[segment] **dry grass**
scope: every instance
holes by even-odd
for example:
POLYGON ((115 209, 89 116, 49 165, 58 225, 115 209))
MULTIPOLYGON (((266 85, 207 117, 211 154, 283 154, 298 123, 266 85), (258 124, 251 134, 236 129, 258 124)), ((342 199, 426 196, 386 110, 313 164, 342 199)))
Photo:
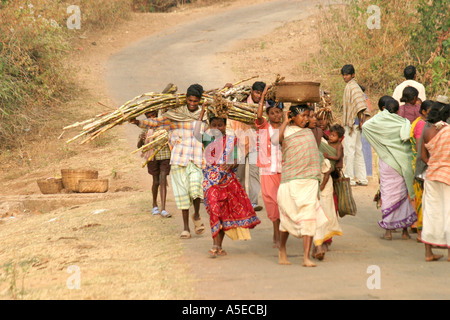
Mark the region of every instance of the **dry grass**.
POLYGON ((149 205, 147 196, 142 193, 135 193, 114 201, 98 202, 82 206, 55 210, 50 213, 33 215, 8 220, 0 225, 2 247, 0 251, 0 298, 7 299, 193 299, 192 279, 185 276, 188 271, 182 260, 182 248, 178 241, 177 234, 173 229, 173 225, 169 220, 151 216, 148 211, 149 205), (72 273, 68 272, 70 266, 75 266, 80 269, 81 285, 79 290, 68 287, 67 282, 72 273))

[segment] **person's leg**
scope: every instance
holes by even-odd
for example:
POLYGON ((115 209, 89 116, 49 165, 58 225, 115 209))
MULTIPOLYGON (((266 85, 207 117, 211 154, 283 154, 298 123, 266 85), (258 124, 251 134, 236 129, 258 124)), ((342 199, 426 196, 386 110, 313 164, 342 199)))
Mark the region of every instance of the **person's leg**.
POLYGON ((249 183, 248 181, 249 190, 248 194, 250 201, 254 206, 255 210, 258 211, 262 210, 262 207, 258 205, 258 199, 261 188, 261 184, 260 171, 259 167, 256 165, 257 153, 253 152, 249 154, 248 160, 249 178, 249 183))
POLYGON ((189 221, 189 209, 184 209, 182 210, 183 226, 183 230, 189 232, 190 234, 189 221))
POLYGON ((361 132, 359 129, 355 129, 354 133, 356 137, 355 143, 354 164, 354 175, 360 185, 366 185, 368 184, 367 175, 367 170, 364 157, 363 151, 363 147, 361 139, 361 132))
POLYGON ((388 229, 385 229, 385 234, 381 236, 381 239, 390 240, 392 240, 392 231, 388 229))
POLYGON ((200 220, 201 218, 199 212, 201 199, 199 198, 197 198, 193 200, 194 210, 194 214, 193 216, 194 220, 200 220))
POLYGON ((172 216, 171 213, 167 212, 165 208, 166 204, 167 190, 167 175, 165 172, 161 172, 160 179, 160 187, 161 207, 161 213, 162 217, 168 218, 172 216))
POLYGON ((443 245, 447 243, 447 239, 450 240, 446 236, 448 232, 447 226, 450 226, 449 216, 445 214, 450 214, 449 208, 447 204, 450 193, 445 193, 441 187, 448 185, 435 181, 425 180, 424 185, 423 197, 422 199, 423 219, 422 240, 425 244, 425 255, 426 261, 434 261, 443 257, 443 255, 437 255, 432 252, 432 248, 433 244, 443 245))
POLYGON ((313 257, 319 260, 323 260, 326 252, 326 246, 325 244, 321 244, 323 245, 315 246, 313 244, 313 248, 312 255, 313 257))
POLYGON ((354 166, 355 148, 356 138, 355 129, 351 134, 350 131, 351 127, 345 126, 345 135, 343 140, 344 156, 344 176, 351 179, 351 185, 355 185, 356 183, 354 179, 354 166))
POLYGON ((158 207, 157 201, 158 191, 158 190, 160 186, 160 179, 159 175, 153 175, 152 193, 153 203, 153 208, 158 207))
POLYGON ((217 255, 219 256, 223 256, 227 255, 227 253, 226 251, 222 249, 222 245, 224 238, 225 234, 223 230, 221 229, 217 237, 217 255))
POLYGON ((186 167, 176 166, 172 166, 171 171, 171 179, 172 183, 175 202, 178 209, 182 211, 183 227, 183 231, 180 238, 186 239, 190 239, 189 216, 189 211, 190 205, 188 186, 188 179, 186 171, 186 167))
POLYGON ((246 190, 247 190, 246 185, 246 158, 245 158, 240 162, 239 162, 236 173, 237 178, 239 182, 244 188, 246 190))
POLYGON ((279 257, 279 264, 284 265, 288 265, 292 264, 288 261, 287 257, 287 254, 286 245, 289 234, 288 232, 280 231, 280 238, 279 257))
POLYGON ((280 248, 280 232, 279 228, 280 224, 280 220, 278 219, 274 221, 273 222, 273 247, 276 248, 280 248))
POLYGON ((410 239, 410 236, 408 232, 408 228, 403 228, 402 237, 403 240, 407 240, 410 239))
POLYGON ((432 245, 428 244, 425 244, 425 254, 426 260, 427 262, 434 261, 441 259, 444 256, 442 255, 435 255, 432 251, 432 245))
POLYGON ((192 163, 188 164, 189 172, 189 195, 192 201, 194 208, 194 213, 192 217, 193 222, 195 227, 195 234, 203 234, 205 230, 205 227, 201 220, 200 212, 200 204, 203 198, 203 174, 202 169, 198 167, 192 163))
POLYGON ((161 205, 161 209, 164 210, 165 210, 166 201, 167 193, 167 174, 163 172, 161 173, 160 182, 160 191, 161 205))
POLYGON ((313 236, 303 236, 303 249, 304 253, 303 264, 301 264, 305 267, 316 267, 316 263, 315 265, 310 259, 310 253, 313 236))
POLYGON ((170 171, 170 159, 165 159, 167 160, 161 160, 161 164, 160 169, 161 167, 160 178, 160 188, 161 208, 163 210, 165 210, 167 195, 168 182, 167 177, 169 175, 170 171))

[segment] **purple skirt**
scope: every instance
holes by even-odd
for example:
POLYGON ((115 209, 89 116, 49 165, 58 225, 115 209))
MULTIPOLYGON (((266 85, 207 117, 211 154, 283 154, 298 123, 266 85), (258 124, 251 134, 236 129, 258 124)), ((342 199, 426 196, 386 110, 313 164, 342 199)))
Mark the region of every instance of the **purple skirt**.
POLYGON ((384 229, 390 230, 407 228, 414 224, 417 220, 417 215, 410 201, 409 202, 408 192, 405 180, 400 174, 380 159, 379 160, 380 182, 380 189, 382 204, 381 208, 382 214, 382 220, 378 222, 379 226, 384 229))

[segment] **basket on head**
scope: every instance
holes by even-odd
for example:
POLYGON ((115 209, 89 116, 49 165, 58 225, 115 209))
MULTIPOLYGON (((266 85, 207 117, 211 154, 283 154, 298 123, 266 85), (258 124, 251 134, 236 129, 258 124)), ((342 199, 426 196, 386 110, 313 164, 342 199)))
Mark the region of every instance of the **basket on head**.
POLYGON ((62 178, 47 178, 45 179, 41 179, 37 180, 37 183, 41 192, 44 194, 54 194, 59 193, 63 188, 62 178))
POLYGON ((62 181, 65 189, 66 189, 73 192, 78 192, 79 184, 79 180, 84 179, 97 179, 98 177, 98 171, 94 170, 84 169, 62 169, 61 171, 62 177, 62 181))
POLYGON ((78 191, 81 193, 103 193, 108 191, 109 182, 108 179, 80 179, 79 182, 78 191))
POLYGON ((279 102, 304 103, 312 103, 321 101, 320 90, 320 83, 316 82, 281 82, 276 85, 276 100, 279 102))

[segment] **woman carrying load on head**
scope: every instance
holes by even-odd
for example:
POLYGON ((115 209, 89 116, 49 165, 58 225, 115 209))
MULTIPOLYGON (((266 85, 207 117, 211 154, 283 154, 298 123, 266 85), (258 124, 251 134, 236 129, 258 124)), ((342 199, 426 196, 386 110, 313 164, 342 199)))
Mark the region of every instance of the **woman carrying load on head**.
POLYGON ((303 267, 313 267, 317 266, 310 260, 310 254, 313 237, 316 233, 316 229, 326 223, 327 218, 319 202, 319 183, 321 179, 320 160, 319 150, 313 133, 307 128, 310 110, 306 104, 297 106, 291 106, 284 119, 279 132, 279 142, 282 147, 282 159, 283 163, 280 186, 278 190, 277 199, 280 212, 280 228, 281 232, 279 254, 279 264, 285 265, 290 264, 287 258, 286 245, 289 234, 303 239, 303 267))

